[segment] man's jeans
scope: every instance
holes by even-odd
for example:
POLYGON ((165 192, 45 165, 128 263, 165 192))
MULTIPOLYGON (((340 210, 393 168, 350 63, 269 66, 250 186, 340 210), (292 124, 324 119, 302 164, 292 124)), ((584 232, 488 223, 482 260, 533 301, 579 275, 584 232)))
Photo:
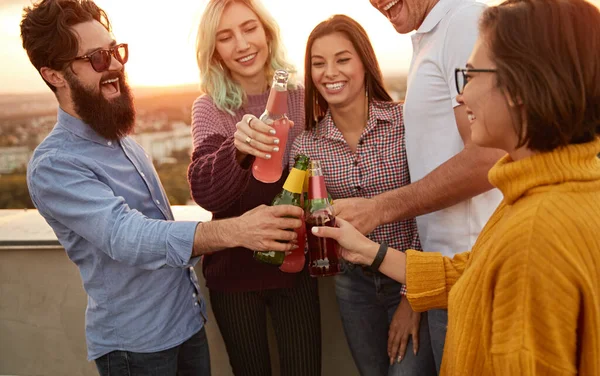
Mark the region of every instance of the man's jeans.
POLYGON ((199 332, 180 345, 170 349, 152 353, 137 353, 125 351, 113 351, 95 360, 100 376, 211 376, 209 349, 204 326, 199 332))
POLYGON ((427 312, 428 316, 429 333, 431 341, 431 346, 438 374, 439 374, 441 365, 444 346, 448 322, 448 314, 447 310, 434 309, 427 312))
POLYGON ((387 351, 389 325, 401 299, 400 291, 401 285, 397 282, 379 273, 373 273, 353 264, 344 263, 342 274, 336 276, 336 293, 345 334, 354 360, 362 376, 431 376, 436 375, 435 366, 429 336, 427 314, 422 314, 420 328, 419 351, 416 357, 413 353, 412 337, 409 341, 404 359, 399 363, 394 363, 391 367, 387 351))

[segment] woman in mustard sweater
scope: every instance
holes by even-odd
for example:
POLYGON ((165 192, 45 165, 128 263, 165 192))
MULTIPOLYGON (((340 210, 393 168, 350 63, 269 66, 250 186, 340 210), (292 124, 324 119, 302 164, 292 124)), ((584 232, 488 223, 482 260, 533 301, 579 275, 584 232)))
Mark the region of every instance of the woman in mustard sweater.
POLYGON ((471 122, 471 137, 478 145, 506 150, 507 154, 489 172, 489 181, 503 192, 504 199, 485 227, 472 250, 449 258, 434 252, 399 251, 371 242, 343 220, 338 219, 338 228, 317 228, 315 234, 336 239, 341 246, 342 256, 352 262, 370 265, 407 286, 409 302, 416 311, 447 307, 449 322, 442 366, 442 375, 600 375, 600 160, 596 157, 600 149, 600 10, 584 0, 512 0, 485 10, 480 25, 480 37, 465 69, 456 70, 457 87, 471 122))

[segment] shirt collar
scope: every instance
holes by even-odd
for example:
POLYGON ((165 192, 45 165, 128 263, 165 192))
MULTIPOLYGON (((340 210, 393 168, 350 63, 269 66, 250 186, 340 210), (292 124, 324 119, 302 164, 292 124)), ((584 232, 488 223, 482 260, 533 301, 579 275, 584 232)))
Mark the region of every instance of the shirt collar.
POLYGON ((59 107, 58 111, 57 120, 58 125, 79 137, 105 146, 113 148, 117 147, 118 142, 104 138, 94 131, 91 127, 81 120, 69 114, 59 107))
MULTIPOLYGON (((382 122, 387 123, 391 123, 393 120, 393 115, 391 111, 389 111, 390 106, 394 106, 397 104, 391 104, 386 102, 374 101, 370 101, 369 106, 369 116, 366 127, 362 134, 370 132, 376 125, 382 122)), ((326 114, 317 126, 315 134, 317 138, 326 138, 345 142, 343 135, 335 125, 330 110, 328 109, 326 114)))
POLYGON ((425 18, 423 22, 416 32, 418 34, 423 34, 431 32, 439 23, 449 11, 453 8, 459 3, 463 2, 465 0, 439 0, 437 4, 436 4, 425 18))

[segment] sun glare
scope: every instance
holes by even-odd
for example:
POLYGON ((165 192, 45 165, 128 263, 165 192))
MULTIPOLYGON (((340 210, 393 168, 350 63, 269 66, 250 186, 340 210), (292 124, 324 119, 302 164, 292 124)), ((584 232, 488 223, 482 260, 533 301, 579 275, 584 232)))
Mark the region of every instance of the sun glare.
MULTIPOLYGON (((105 9, 111 20, 117 41, 129 43, 130 57, 127 68, 130 83, 135 86, 164 86, 197 83, 199 78, 195 54, 195 40, 198 22, 207 1, 189 0, 171 0, 168 7, 140 6, 138 2, 115 0, 97 0, 98 4, 105 9)), ((325 2, 314 0, 306 0, 302 6, 290 11, 288 2, 280 0, 262 0, 264 4, 279 22, 285 44, 290 58, 302 74, 306 40, 311 30, 319 22, 336 13, 345 13, 357 19, 367 30, 380 57, 380 62, 384 70, 393 72, 404 71, 410 61, 410 38, 396 34, 390 24, 365 0, 358 0, 351 5, 346 1, 329 0, 325 2)))
MULTIPOLYGON (((199 83, 199 77, 195 54, 195 40, 198 22, 208 0, 169 0, 167 4, 143 3, 136 1, 110 0, 96 0, 97 4, 106 11, 112 24, 114 35, 118 42, 129 44, 130 57, 126 67, 131 86, 173 86, 199 83)), ((288 0, 261 0, 278 22, 290 59, 302 75, 306 41, 310 32, 318 23, 334 14, 343 13, 355 18, 367 31, 373 44, 383 71, 387 75, 406 72, 412 55, 410 37, 396 33, 390 23, 370 5, 369 0, 303 0, 300 5, 292 9, 288 0)), ((0 92, 20 92, 47 91, 46 87, 35 72, 22 48, 19 33, 19 26, 23 7, 31 4, 31 0, 16 0, 14 5, 1 6, 0 21, 0 56, 2 63, 0 92)))

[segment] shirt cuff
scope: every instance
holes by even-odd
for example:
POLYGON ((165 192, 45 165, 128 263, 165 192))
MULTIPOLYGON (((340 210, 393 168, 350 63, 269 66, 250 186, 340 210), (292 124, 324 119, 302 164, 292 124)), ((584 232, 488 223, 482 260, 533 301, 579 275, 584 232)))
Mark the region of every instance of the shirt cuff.
POLYGON ((168 231, 166 244, 167 246, 167 253, 166 264, 171 267, 180 268, 192 266, 197 262, 197 258, 191 258, 193 248, 195 231, 198 224, 198 222, 185 221, 173 221, 168 231))

